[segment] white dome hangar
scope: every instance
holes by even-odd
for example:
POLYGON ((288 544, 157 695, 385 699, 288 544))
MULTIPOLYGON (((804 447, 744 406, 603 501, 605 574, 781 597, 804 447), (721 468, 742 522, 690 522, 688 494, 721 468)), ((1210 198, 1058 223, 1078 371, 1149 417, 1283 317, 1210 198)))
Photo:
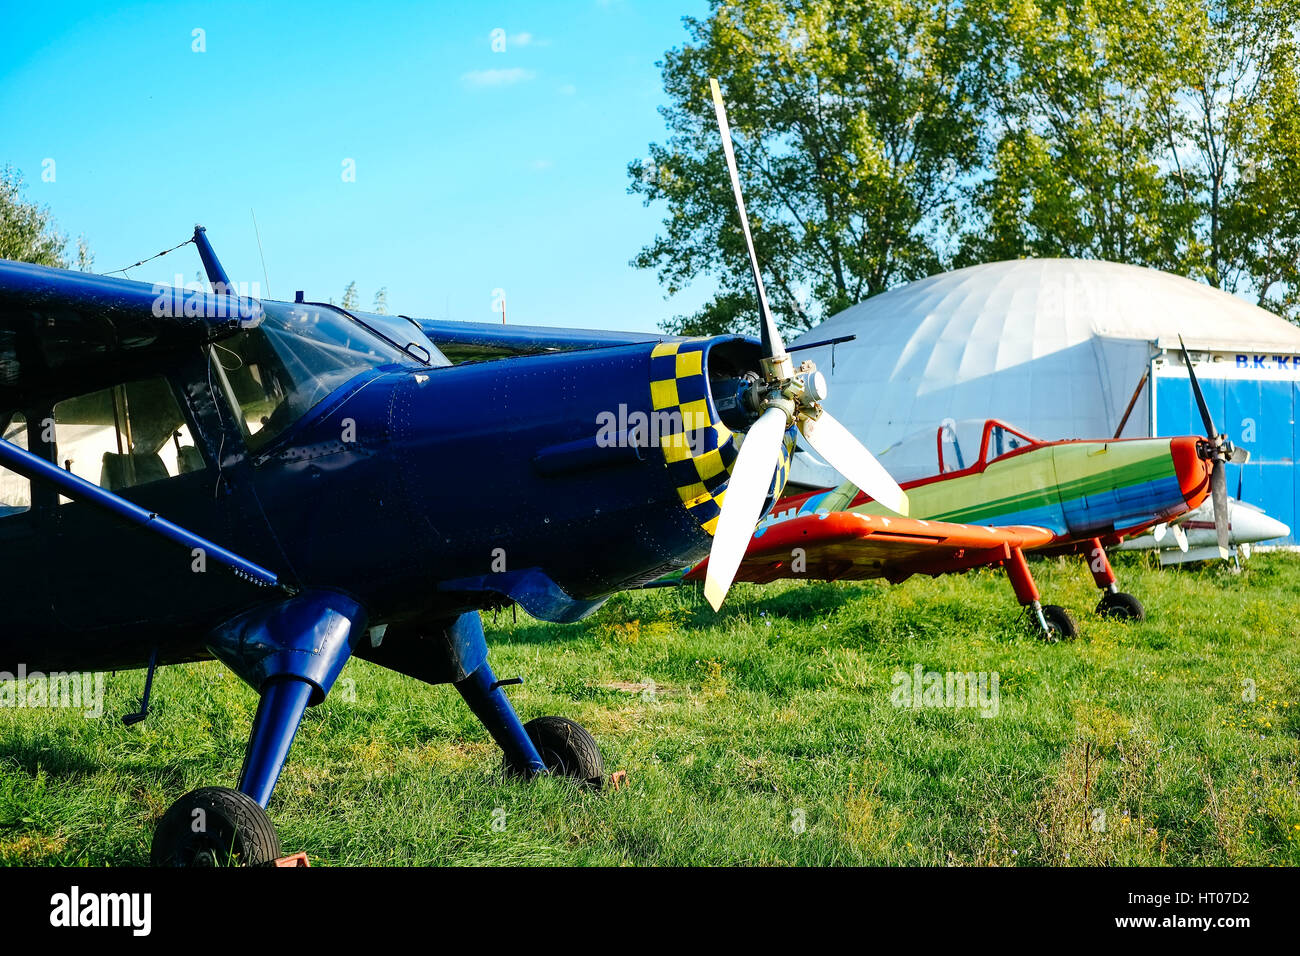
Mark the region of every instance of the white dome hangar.
MULTIPOLYGON (((852 335, 853 340, 797 351, 796 359, 812 358, 830 382, 827 408, 876 453, 922 429, 936 429, 944 419, 1002 418, 1044 439, 1113 436, 1131 400, 1137 396, 1122 433, 1124 437, 1201 433, 1178 343, 1180 333, 1188 344, 1217 427, 1253 454, 1242 475, 1242 496, 1295 529, 1298 493, 1294 421, 1300 405, 1300 328, 1233 295, 1182 277, 1150 269, 1095 260, 1027 259, 974 266, 906 284, 844 310, 790 343, 794 347, 852 335)), ((798 455, 790 479, 807 484, 834 484, 835 473, 812 458, 798 455)), ((1235 494, 1239 468, 1232 466, 1228 489, 1235 494)))

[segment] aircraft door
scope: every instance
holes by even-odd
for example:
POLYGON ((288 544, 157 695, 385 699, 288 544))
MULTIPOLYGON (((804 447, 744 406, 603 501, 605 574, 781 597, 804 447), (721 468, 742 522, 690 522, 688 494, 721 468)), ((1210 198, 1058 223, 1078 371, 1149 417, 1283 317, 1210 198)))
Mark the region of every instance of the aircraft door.
MULTIPOLYGON (((276 551, 248 482, 223 481, 214 463, 221 439, 204 441, 184 395, 165 377, 157 374, 57 402, 52 412, 59 465, 196 533, 252 559, 276 564, 276 551)), ((130 626, 141 642, 155 642, 160 634, 185 634, 198 644, 203 634, 186 631, 191 621, 211 618, 214 610, 247 602, 251 588, 198 554, 132 526, 90 504, 61 498, 53 510, 58 552, 52 585, 58 622, 71 631, 130 626)))

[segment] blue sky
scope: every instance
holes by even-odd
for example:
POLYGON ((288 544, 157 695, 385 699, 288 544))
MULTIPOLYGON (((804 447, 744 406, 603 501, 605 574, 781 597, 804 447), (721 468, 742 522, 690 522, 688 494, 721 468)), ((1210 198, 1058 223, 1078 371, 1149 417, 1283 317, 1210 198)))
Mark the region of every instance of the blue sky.
MULTIPOLYGON (((706 0, 574 0, 510 4, 350 3, 236 4, 128 3, 111 10, 98 3, 10 5, 0 37, 0 162, 15 165, 25 175, 27 197, 49 206, 62 231, 87 235, 99 273, 119 268, 185 239, 195 223, 203 223, 232 279, 258 283, 267 295, 250 209, 257 213, 272 297, 338 298, 354 278, 367 308, 378 286, 387 286, 390 311, 491 322, 494 289, 505 289, 510 322, 649 330, 671 315, 694 310, 714 289, 706 278, 667 302, 652 272, 633 269, 627 262, 656 233, 662 212, 627 194, 626 165, 665 135, 657 108, 664 99, 656 61, 687 38, 680 18, 707 14, 706 0), (505 30, 505 53, 491 49, 496 29, 505 30), (207 52, 193 52, 195 29, 202 29, 207 52), (346 159, 355 161, 355 182, 342 181, 346 159), (50 158, 55 181, 41 181, 50 158)), ((192 246, 131 271, 131 277, 150 282, 192 281, 200 263, 192 246)))

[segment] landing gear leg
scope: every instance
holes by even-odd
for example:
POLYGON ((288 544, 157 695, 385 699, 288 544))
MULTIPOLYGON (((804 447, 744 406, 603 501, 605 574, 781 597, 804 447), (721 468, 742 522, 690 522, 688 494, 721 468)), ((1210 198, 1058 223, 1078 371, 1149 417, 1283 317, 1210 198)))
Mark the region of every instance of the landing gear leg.
POLYGON ((1039 592, 1021 549, 1015 546, 1004 563, 1007 573, 1020 604, 1028 609, 1034 624, 1043 639, 1052 642, 1062 639, 1072 639, 1077 636, 1077 626, 1066 609, 1056 605, 1041 605, 1039 592))
POLYGON ((1135 596, 1118 590, 1117 580, 1107 555, 1099 539, 1095 538, 1089 544, 1087 554, 1089 569, 1102 595, 1095 612, 1099 615, 1116 619, 1142 621, 1146 615, 1141 603, 1135 596))
POLYGON ((546 772, 547 768, 541 756, 499 684, 489 664, 485 660, 471 675, 454 685, 468 705, 503 751, 508 766, 517 774, 527 777, 546 772))
POLYGON ((261 693, 237 790, 219 787, 202 788, 184 796, 168 810, 156 830, 151 851, 152 864, 159 866, 213 866, 270 864, 280 856, 280 842, 265 811, 305 711, 323 701, 352 652, 353 645, 365 628, 365 613, 353 600, 331 592, 307 592, 276 605, 258 607, 228 622, 210 636, 209 650, 261 693))
MULTIPOLYGON (((518 717, 486 660, 486 646, 484 641, 484 659, 474 671, 454 685, 468 705, 503 751, 507 774, 530 778, 540 773, 549 773, 573 778, 598 790, 603 782, 603 762, 596 742, 586 730, 573 721, 559 717, 539 717, 524 725, 518 717)), ((479 641, 483 641, 481 621, 478 614, 461 616, 456 626, 476 628, 479 641)))
POLYGON ((274 678, 264 690, 254 719, 238 789, 263 808, 267 806, 288 755, 292 743, 315 688, 308 682, 290 677, 274 678))
POLYGON ((603 766, 598 747, 589 733, 575 722, 559 717, 539 717, 523 725, 502 689, 513 681, 499 681, 488 662, 488 650, 479 612, 469 612, 451 620, 402 629, 390 627, 379 645, 360 645, 356 653, 370 661, 432 684, 452 683, 504 753, 506 773, 527 778, 543 773, 567 776, 599 789, 603 779, 603 766))

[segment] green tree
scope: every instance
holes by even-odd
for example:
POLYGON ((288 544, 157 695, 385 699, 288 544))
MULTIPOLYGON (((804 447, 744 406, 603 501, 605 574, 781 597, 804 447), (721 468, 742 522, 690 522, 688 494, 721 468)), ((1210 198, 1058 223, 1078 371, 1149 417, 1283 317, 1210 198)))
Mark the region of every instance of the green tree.
POLYGON ((386 287, 381 287, 375 294, 373 302, 372 311, 377 314, 384 315, 388 314, 387 299, 387 292, 386 287))
POLYGON ((77 246, 76 267, 78 271, 85 272, 92 272, 94 265, 94 256, 84 235, 78 237, 77 246))
POLYGON ((1187 54, 1187 105, 1182 124, 1172 124, 1171 153, 1190 154, 1199 185, 1198 206, 1199 255, 1187 269, 1211 284, 1238 293, 1254 292, 1260 304, 1279 308, 1293 320, 1300 318, 1294 301, 1300 290, 1297 285, 1296 180, 1291 173, 1297 156, 1294 132, 1300 124, 1300 101, 1297 97, 1297 24, 1300 20, 1300 0, 1196 0, 1193 5, 1196 28, 1185 47, 1187 54))
POLYGON ((1300 82, 1296 56, 1292 56, 1269 76, 1262 89, 1258 106, 1249 122, 1243 161, 1244 171, 1231 191, 1223 222, 1224 258, 1239 265, 1252 279, 1259 303, 1295 321, 1300 321, 1300 82))
POLYGON ((989 114, 997 142, 987 174, 973 188, 974 225, 966 229, 958 259, 961 264, 1026 256, 1062 256, 1100 258, 1167 269, 1237 293, 1246 293, 1296 319, 1293 189, 1288 180, 1290 131, 1300 122, 1294 82, 1300 0, 1014 0, 989 4, 981 13, 991 47, 1007 65, 1008 79, 989 114))
POLYGON ((341 308, 351 311, 357 309, 359 305, 359 295, 355 281, 350 281, 344 291, 341 303, 341 308))
POLYGON ((979 168, 984 151, 981 118, 992 70, 977 24, 961 0, 714 0, 709 18, 685 20, 691 42, 668 52, 660 65, 669 102, 661 110, 670 132, 666 144, 651 144, 649 159, 629 164, 630 192, 668 206, 662 232, 632 260, 635 266, 655 269, 670 296, 706 273, 719 283, 719 293, 699 313, 670 320, 665 327, 681 332, 707 332, 754 326, 756 310, 746 255, 715 122, 707 78, 718 76, 726 98, 753 232, 775 318, 785 326, 799 330, 856 301, 943 268, 950 256, 950 224, 958 217, 963 179, 979 168))
POLYGON ((63 253, 69 239, 58 231, 47 208, 23 199, 23 178, 12 166, 5 166, 0 171, 0 258, 63 268, 68 264, 63 253))
POLYGON ((1186 12, 1176 0, 1014 0, 981 6, 990 43, 1006 66, 1008 78, 989 114, 998 140, 986 177, 974 185, 975 227, 966 229, 959 259, 963 264, 1028 256, 1088 257, 1176 268, 1186 259, 1194 208, 1189 195, 1176 189, 1164 162, 1168 139, 1166 120, 1179 87, 1178 37, 1186 36, 1186 12))

